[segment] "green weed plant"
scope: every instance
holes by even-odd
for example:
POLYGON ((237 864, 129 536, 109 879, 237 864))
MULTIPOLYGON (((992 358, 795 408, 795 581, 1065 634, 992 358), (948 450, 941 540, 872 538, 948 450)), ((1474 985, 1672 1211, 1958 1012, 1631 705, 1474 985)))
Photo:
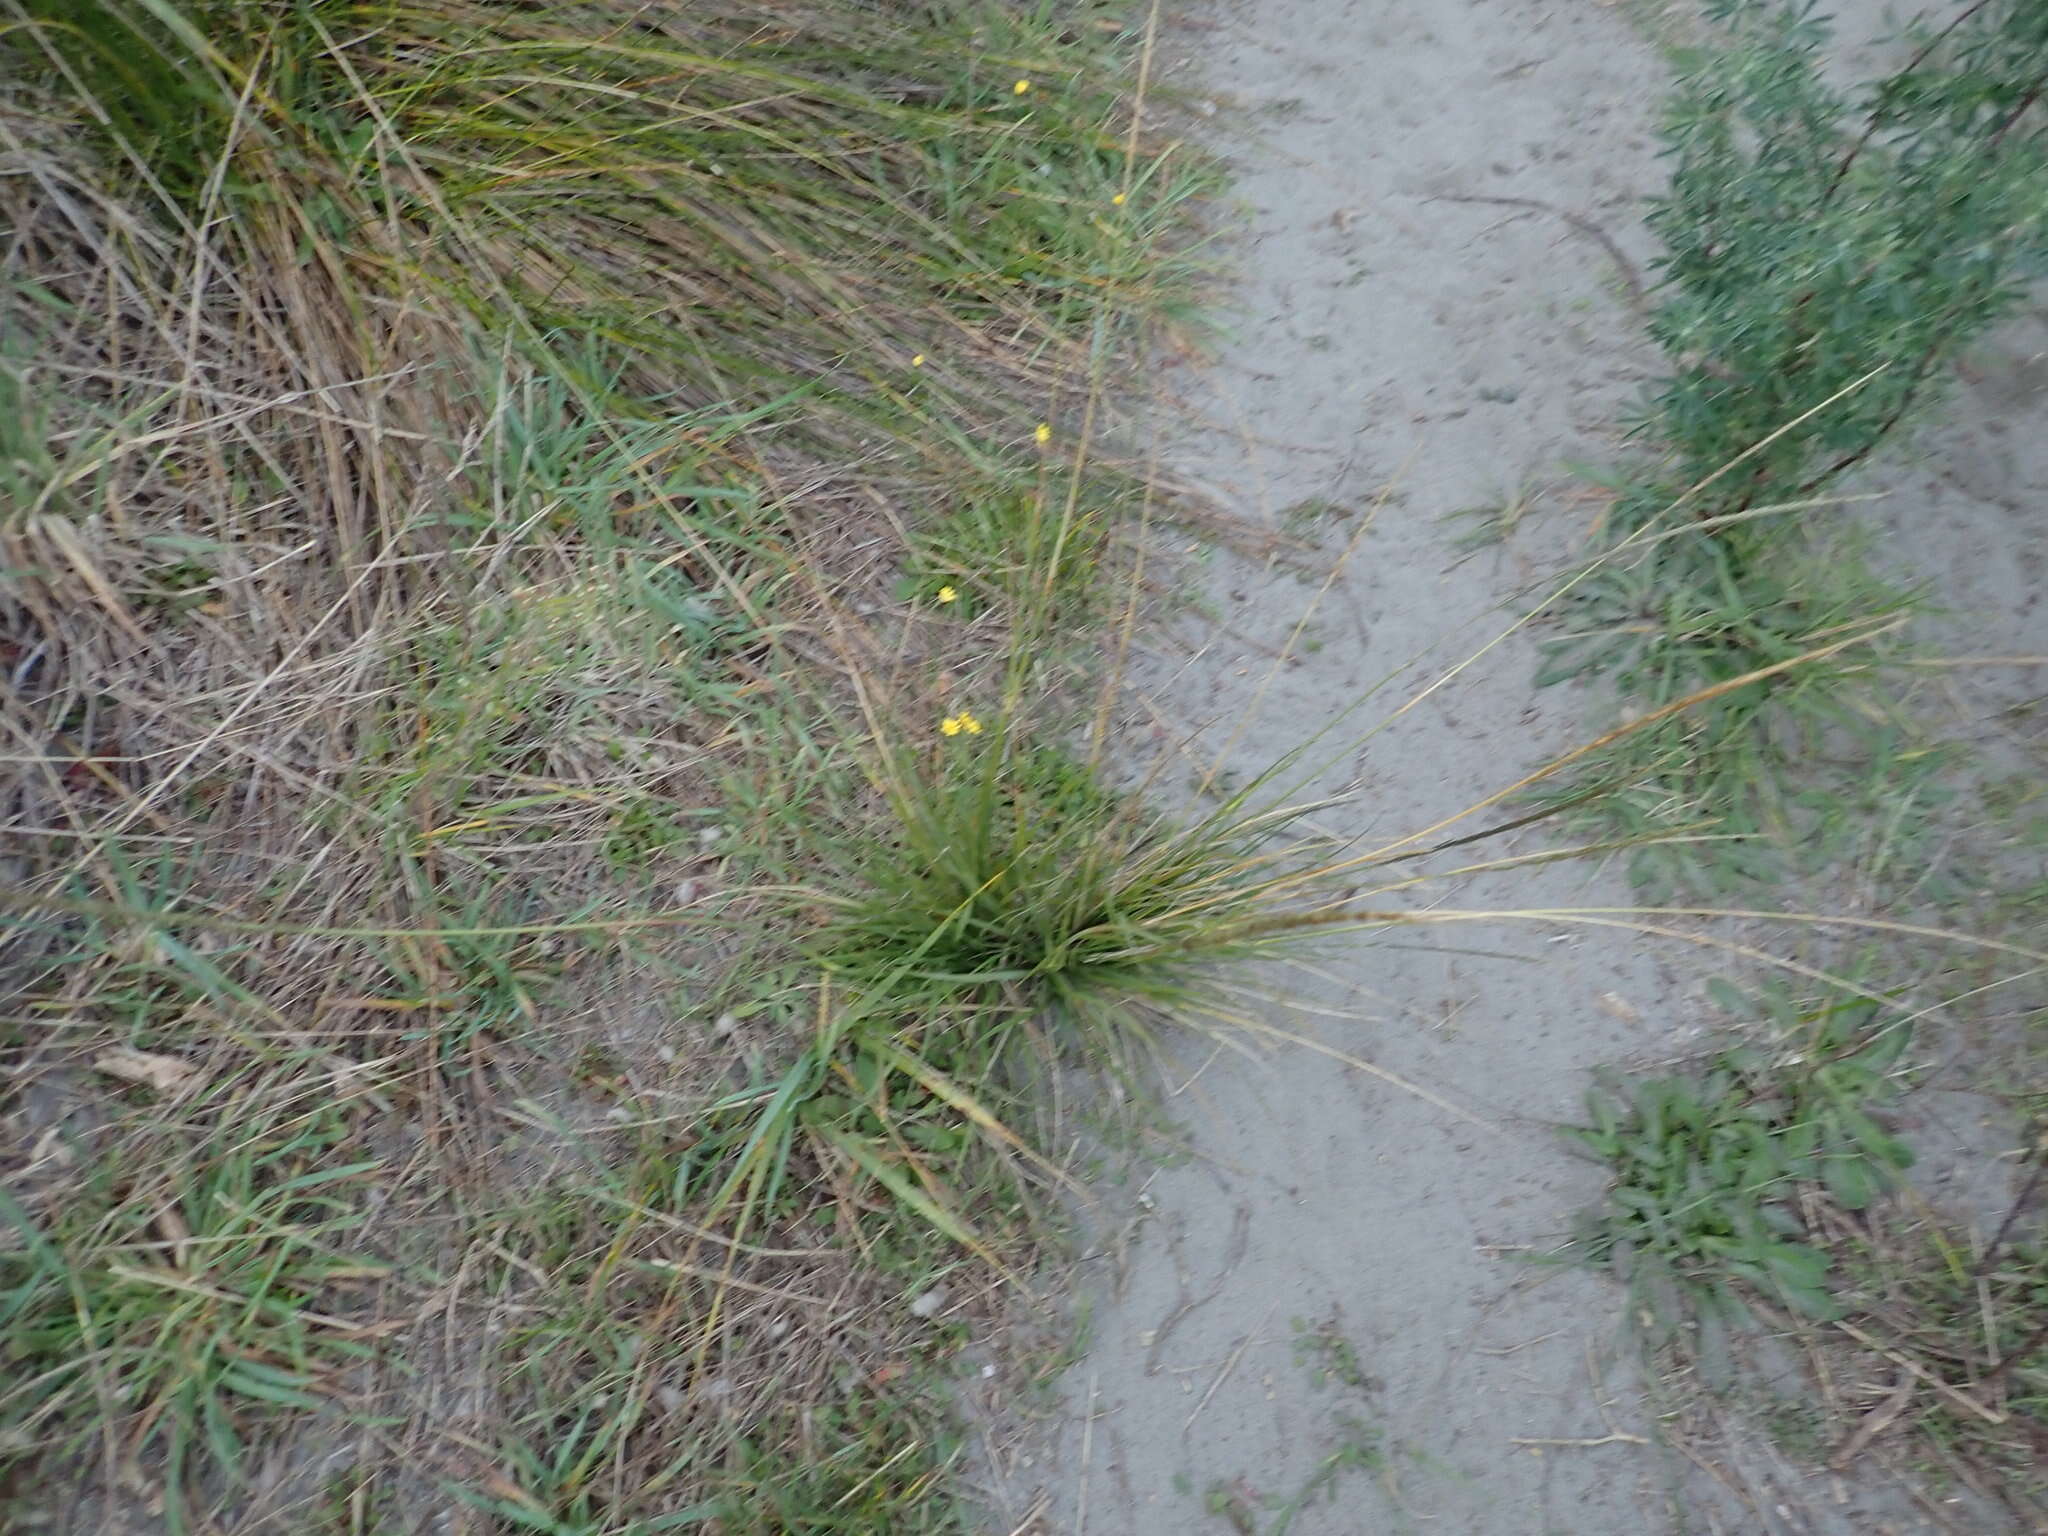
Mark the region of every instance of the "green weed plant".
POLYGON ((1724 1050, 1701 1072, 1604 1085, 1588 1094, 1589 1123, 1571 1129, 1570 1137, 1612 1171, 1605 1202, 1581 1232, 1577 1250, 1586 1260, 1619 1268, 1646 1298, 1660 1307, 1680 1299, 1724 1315, 1740 1316, 1743 1290, 1814 1319, 1837 1318, 1842 1309, 1829 1288, 1832 1259, 1808 1239, 1795 1202, 1801 1188, 1818 1187, 1845 1209, 1864 1210, 1911 1161, 1911 1153, 1875 1117, 1900 1089, 1895 1075, 1912 1033, 1870 998, 1846 997, 1801 1005, 1780 985, 1747 997, 1723 983, 1716 992, 1736 1016, 1763 1019, 1775 1042, 1724 1050))
POLYGON ((1859 636, 1862 642, 1816 665, 1733 692, 1671 727, 1643 733, 1597 763, 1594 781, 1617 792, 1602 811, 1636 834, 1710 826, 1721 838, 1642 854, 1636 873, 1651 884, 1742 879, 1778 872, 1795 844, 1839 853, 1844 817, 1830 814, 1830 761, 1846 762, 1845 785, 1883 765, 1881 801, 1925 798, 1932 754, 1891 699, 1899 627, 1919 606, 1911 574, 1841 530, 1840 485, 1934 415, 1957 357, 2017 305, 2048 259, 2048 12, 2027 0, 1988 0, 1905 32, 1912 56, 1895 72, 1851 89, 1828 78, 1829 26, 1814 4, 1716 0, 1712 41, 1677 54, 1678 83, 1659 130, 1671 180, 1646 217, 1662 246, 1648 326, 1672 367, 1650 390, 1633 427, 1657 462, 1609 477, 1608 550, 1564 602, 1541 681, 1606 673, 1632 709, 1647 709, 1782 658, 1859 636))

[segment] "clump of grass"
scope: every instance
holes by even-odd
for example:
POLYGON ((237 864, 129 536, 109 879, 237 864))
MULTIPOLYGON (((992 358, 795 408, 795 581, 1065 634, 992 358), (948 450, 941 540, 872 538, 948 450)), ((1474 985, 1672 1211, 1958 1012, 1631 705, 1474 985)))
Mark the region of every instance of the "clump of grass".
POLYGON ((77 1468, 98 1459, 116 1480, 134 1480, 146 1462, 161 1479, 169 1529, 186 1530, 188 1499, 230 1499, 244 1474, 249 1445, 268 1420, 331 1405, 354 1367, 373 1357, 381 1328, 368 1321, 362 1302, 386 1266, 353 1251, 368 1184, 384 1166, 376 1159, 341 1160, 345 1137, 339 1115, 279 1097, 292 1088, 276 1075, 205 1092, 154 1135, 80 1148, 74 1177, 27 1187, 28 1204, 0 1195, 11 1232, 0 1258, 9 1387, 0 1396, 0 1467, 32 1455, 77 1468))
POLYGON ((1134 505, 1141 490, 1127 479, 1105 469, 1070 499, 1067 488, 1040 472, 1016 472, 961 486, 946 507, 928 514, 911 528, 900 594, 956 620, 971 620, 988 611, 1019 632, 1019 644, 1041 643, 1081 632, 1103 617, 1112 583, 1118 509, 1134 505))
POLYGON ((965 708, 957 716, 983 728, 947 736, 940 720, 932 750, 891 751, 883 774, 893 836, 865 856, 859 884, 828 925, 821 947, 827 965, 854 987, 870 987, 887 975, 900 992, 929 986, 942 1003, 998 995, 1006 988, 1024 988, 1038 1004, 1086 1014, 1100 995, 1122 1000, 1177 996, 1179 980, 1244 943, 1250 907, 1272 862, 1259 839, 1285 822, 1246 815, 1242 799, 1188 826, 1179 825, 1137 797, 1106 789, 1088 764, 1056 746, 1032 743, 1001 718, 984 724, 965 708))
POLYGON ((1131 792, 1108 788, 1088 760, 1061 745, 1055 703, 990 678, 989 705, 956 693, 921 718, 879 708, 868 718, 863 782, 838 787, 839 811, 794 828, 789 860, 810 874, 789 890, 817 925, 784 959, 785 993, 774 1011, 792 1023, 779 1064, 715 1104, 702 1154, 714 1207, 742 1211, 741 1225, 772 1218, 805 1168, 834 1166, 982 1259, 1003 1267, 1042 1210, 1036 1190, 1062 1178, 1037 1152, 1047 1076, 1076 1061, 1120 1073, 1141 1072, 1160 1026, 1222 1015, 1211 980, 1215 967, 1280 945, 1329 914, 1329 893, 1311 877, 1293 884, 1303 850, 1278 834, 1294 812, 1252 808, 1254 786, 1200 815, 1176 821, 1131 792))

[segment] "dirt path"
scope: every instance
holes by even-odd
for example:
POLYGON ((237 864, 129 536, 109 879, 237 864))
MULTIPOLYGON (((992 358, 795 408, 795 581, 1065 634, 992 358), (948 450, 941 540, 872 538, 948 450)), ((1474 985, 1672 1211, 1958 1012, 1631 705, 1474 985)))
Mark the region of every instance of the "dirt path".
MULTIPOLYGON (((1321 1038, 1471 1111, 1467 1119, 1313 1051, 1189 1058, 1189 1084, 1172 1099, 1192 1156, 1149 1180, 1134 1241, 1094 1265, 1090 1352, 1067 1378, 1077 1425, 1060 1455, 1054 1529, 1117 1536, 1278 1528, 1307 1536, 1393 1531, 1635 1533, 1664 1526, 1666 1465, 1648 1449, 1610 1287, 1582 1273, 1513 1263, 1514 1249, 1549 1246, 1600 1185, 1544 1124, 1575 1113, 1590 1065, 1672 1046, 1686 1018, 1654 955, 1547 927, 1461 935, 1490 956, 1354 941, 1272 984, 1298 1006, 1247 1001, 1248 1012, 1321 1038)), ((1182 625, 1199 658, 1164 650, 1136 678, 1170 719, 1214 722, 1196 749, 1214 753, 1250 718, 1227 763, 1250 774, 1397 669, 1402 676, 1357 718, 1362 728, 1502 625, 1512 593, 1567 552, 1589 513, 1546 498, 1504 546, 1463 559, 1451 513, 1563 481, 1559 460, 1608 452, 1601 441, 1646 363, 1617 263, 1580 220, 1633 239, 1631 201, 1656 183, 1645 124, 1661 75, 1651 52, 1614 11, 1590 2, 1247 0, 1176 38, 1241 134, 1232 162, 1248 228, 1229 251, 1242 276, 1234 334, 1215 365, 1174 379, 1197 422, 1171 459, 1241 513, 1315 535, 1327 562, 1372 518, 1279 675, 1266 679, 1316 590, 1297 575, 1224 561, 1206 588, 1220 625, 1182 625), (1443 201, 1482 195, 1553 203, 1574 219, 1520 205, 1443 201)), ((1345 836, 1381 837, 1426 827, 1581 738, 1581 700, 1530 690, 1533 648, 1517 639, 1371 743, 1343 751, 1316 787, 1355 795, 1322 821, 1345 836)), ((1580 871, 1518 878, 1500 894, 1518 905, 1628 900, 1625 885, 1580 871)))

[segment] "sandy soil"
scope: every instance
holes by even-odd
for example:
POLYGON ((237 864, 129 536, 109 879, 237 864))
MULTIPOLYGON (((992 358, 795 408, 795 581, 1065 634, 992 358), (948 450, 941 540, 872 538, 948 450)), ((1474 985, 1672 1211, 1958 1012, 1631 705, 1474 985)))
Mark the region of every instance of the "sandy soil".
MULTIPOLYGON (((1484 954, 1353 940, 1244 999, 1247 1013, 1357 1055, 1466 1111, 1460 1114, 1310 1049, 1247 1057, 1192 1044, 1170 1099, 1188 1155, 1147 1177, 1127 1225, 1109 1217, 1082 1278, 1090 1348, 1067 1376, 1068 1423, 1057 1447, 1007 1469, 1016 1491, 1048 1498, 1047 1528, 1076 1536, 1171 1536, 1204 1531, 1500 1533, 1883 1529, 1855 1500, 1822 1514, 1744 1509, 1655 1444, 1614 1286, 1594 1275, 1515 1261, 1554 1242, 1600 1190, 1599 1171, 1564 1152, 1550 1125, 1577 1113, 1592 1067, 1684 1055, 1705 1023, 1703 959, 1536 925, 1463 936, 1484 954)), ((1168 460, 1242 515, 1315 536, 1327 563, 1351 553, 1318 607, 1315 577, 1215 555, 1200 607, 1134 673, 1164 720, 1209 724, 1192 748, 1249 775, 1392 676, 1356 722, 1366 726, 1512 618, 1516 595, 1568 557, 1586 530, 1563 460, 1612 457, 1615 421, 1652 364, 1608 251, 1555 213, 1451 197, 1535 198, 1595 222, 1639 260, 1648 252, 1633 202, 1660 180, 1648 131, 1664 71, 1629 17, 1597 0, 1242 0, 1177 24, 1161 53, 1171 77, 1219 103, 1214 139, 1237 175, 1235 330, 1213 365, 1168 370, 1183 430, 1168 460), (1545 492, 1506 545, 1466 556, 1450 515, 1520 491, 1545 492)), ((1313 787, 1352 798, 1319 820, 1340 836, 1379 839, 1430 825, 1585 737, 1588 702, 1561 689, 1533 692, 1534 644, 1518 636, 1371 742, 1339 751, 1313 787)), ((2040 645, 2026 578, 1992 553, 2045 462, 1996 432, 1995 450, 1913 472, 1917 513, 1943 519, 1947 586, 2013 617, 1984 647, 2040 645)), ((1459 903, 1598 904, 1632 899, 1619 872, 1558 868, 1459 893, 1459 903)), ((1971 386, 2040 401, 2042 379, 2022 340, 1988 356, 1971 386)), ((1534 832, 1491 851, 1541 847, 1534 832)))
MULTIPOLYGON (((1649 952, 1538 928, 1471 937, 1507 960, 1357 940, 1270 984, 1289 1004, 1247 1004, 1470 1110, 1470 1120, 1319 1054, 1295 1048, 1260 1062, 1191 1050, 1188 1086, 1171 1101, 1193 1155, 1146 1184, 1147 1217, 1127 1249, 1103 1255, 1090 1352, 1068 1377, 1079 1428, 1064 1447, 1055 1529, 1137 1536, 1267 1528, 1348 1443, 1373 1448, 1292 1522, 1297 1536, 1418 1528, 1478 1533, 1636 1532, 1662 1525, 1666 1470, 1625 1439, 1595 1447, 1516 1444, 1644 1433, 1610 1288, 1589 1274, 1518 1264, 1515 1249, 1547 1246, 1599 1188, 1598 1172, 1563 1155, 1546 1124, 1576 1112, 1588 1067, 1668 1042, 1685 1027, 1676 982, 1649 952), (1312 1329, 1354 1350, 1363 1384, 1313 1380, 1327 1358, 1312 1329)), ((1250 0, 1183 35, 1243 137, 1229 156, 1249 227, 1229 253, 1242 275, 1233 338, 1184 391, 1196 420, 1171 459, 1243 515, 1300 528, 1327 502, 1319 534, 1327 557, 1373 518, 1302 639, 1300 663, 1271 669, 1316 594, 1312 579, 1225 562, 1207 586, 1221 624, 1182 626, 1199 659, 1168 651, 1135 677, 1171 719, 1216 721, 1194 752, 1219 750, 1249 717, 1226 765, 1250 774, 1391 674, 1400 674, 1357 719, 1365 727, 1512 617, 1500 605, 1567 551, 1587 513, 1552 507, 1500 552, 1460 560, 1450 514, 1561 480, 1560 458, 1600 455, 1609 426, 1648 361, 1604 250, 1553 214, 1437 198, 1491 194, 1551 201, 1630 237, 1631 200, 1656 185, 1645 121, 1661 72, 1622 17, 1593 4, 1250 0)), ((1531 695, 1532 648, 1519 640, 1365 746, 1344 752, 1314 787, 1355 797, 1320 820, 1342 835, 1385 838, 1429 826, 1581 738, 1584 703, 1563 692, 1531 695)), ((1625 884, 1581 871, 1515 882, 1517 904, 1626 902, 1625 884)))

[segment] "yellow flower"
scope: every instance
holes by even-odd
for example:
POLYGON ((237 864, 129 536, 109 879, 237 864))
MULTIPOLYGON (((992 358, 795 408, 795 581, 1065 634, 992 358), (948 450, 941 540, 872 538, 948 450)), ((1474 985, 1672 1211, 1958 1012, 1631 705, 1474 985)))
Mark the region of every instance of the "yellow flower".
POLYGON ((1013 94, 1020 96, 1027 94, 1032 88, 1032 82, 1028 79, 1018 79, 1013 86, 1013 94))
POLYGON ((924 353, 914 354, 910 361, 910 365, 914 368, 922 368, 926 360, 924 353))
POLYGON ((938 590, 937 601, 942 604, 949 604, 957 600, 958 595, 956 589, 948 584, 938 590))
POLYGON ((982 733, 983 727, 980 721, 970 712, 962 710, 959 714, 945 718, 940 723, 940 730, 947 736, 954 736, 964 733, 970 735, 978 735, 982 733))
POLYGON ((1121 206, 1125 204, 1127 200, 1126 194, 1122 192, 1115 193, 1111 199, 1113 206, 1121 206))
POLYGON ((1052 436, 1052 430, 1049 424, 1041 423, 1036 427, 1034 436, 1038 444, 1042 446, 1050 443, 1052 436))

